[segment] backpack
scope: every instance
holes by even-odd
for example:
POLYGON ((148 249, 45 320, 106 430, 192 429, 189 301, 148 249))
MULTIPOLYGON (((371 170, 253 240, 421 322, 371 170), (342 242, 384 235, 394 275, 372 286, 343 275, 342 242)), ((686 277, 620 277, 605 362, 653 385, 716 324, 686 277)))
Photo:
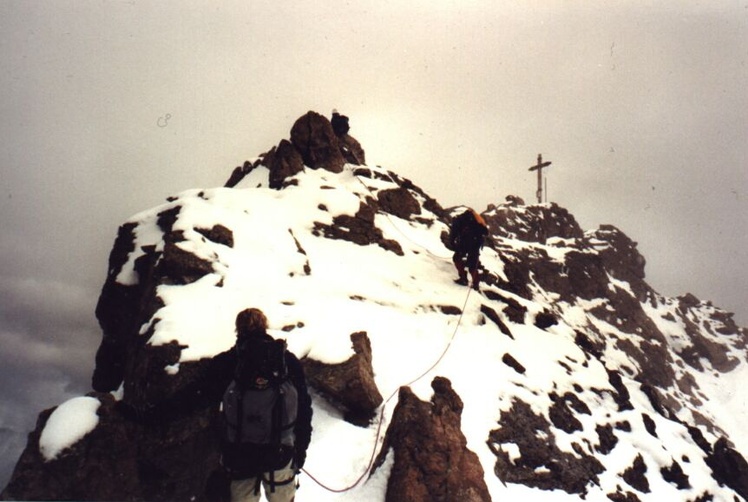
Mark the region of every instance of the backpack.
POLYGON ((487 232, 485 221, 479 214, 472 210, 466 210, 454 219, 450 228, 449 241, 452 250, 459 251, 463 251, 471 247, 482 247, 483 239, 487 232))
POLYGON ((222 463, 233 479, 243 479, 279 469, 286 465, 294 455, 294 430, 298 409, 298 391, 288 377, 285 361, 286 353, 286 341, 263 337, 237 343, 237 363, 234 376, 223 396, 222 413, 224 419, 222 463), (258 386, 258 378, 265 384, 258 386))

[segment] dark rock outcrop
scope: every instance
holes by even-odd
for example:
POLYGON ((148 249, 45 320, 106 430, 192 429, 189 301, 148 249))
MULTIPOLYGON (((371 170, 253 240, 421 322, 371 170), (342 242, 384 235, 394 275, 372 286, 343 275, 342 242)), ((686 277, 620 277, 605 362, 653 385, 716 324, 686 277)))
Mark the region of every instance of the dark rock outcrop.
POLYGON ((420 205, 413 195, 407 189, 401 188, 389 189, 377 192, 377 198, 380 208, 386 212, 394 215, 403 219, 410 219, 411 215, 421 214, 421 209, 420 205))
POLYGON ((302 157, 297 149, 288 140, 282 140, 277 147, 275 147, 264 157, 264 164, 269 168, 269 184, 270 188, 279 189, 283 187, 283 182, 288 178, 304 170, 304 165, 302 157))
POLYGON ((357 140, 348 134, 338 136, 334 133, 330 120, 318 113, 310 111, 295 121, 290 132, 290 140, 284 139, 254 163, 245 162, 243 166, 236 167, 224 186, 229 188, 234 187, 248 174, 259 165, 264 165, 269 169, 270 175, 269 184, 271 188, 280 189, 284 187, 287 179, 301 172, 305 166, 315 169, 323 169, 337 173, 342 172, 345 164, 365 165, 365 151, 357 140))
POLYGON ((595 246, 594 240, 605 242, 604 246, 598 246, 598 254, 602 259, 604 267, 615 277, 630 284, 639 286, 645 277, 645 270, 646 260, 638 251, 637 244, 617 228, 611 225, 601 225, 598 229, 587 236, 588 244, 595 246))
POLYGON ((291 142, 301 156, 305 165, 315 169, 321 168, 333 172, 341 172, 346 161, 341 151, 338 139, 333 130, 329 120, 320 114, 310 111, 295 122, 290 133, 291 142))
POLYGON ((449 380, 437 376, 432 383, 434 394, 430 402, 421 402, 407 386, 400 389, 399 400, 386 434, 383 446, 375 465, 380 467, 391 450, 394 455, 394 462, 387 486, 386 501, 433 502, 448 502, 455 501, 474 502, 491 500, 484 479, 484 472, 476 454, 467 449, 467 442, 460 428, 463 403, 452 388, 449 380))
MULTIPOLYGON (((122 382, 128 353, 136 336, 139 327, 143 321, 142 311, 144 307, 143 301, 152 291, 152 286, 141 279, 134 285, 117 282, 117 276, 127 260, 128 256, 134 250, 135 232, 135 224, 127 224, 120 227, 117 238, 110 254, 108 274, 96 307, 96 316, 102 329, 102 340, 96 355, 96 363, 92 380, 92 389, 102 392, 115 391, 122 382)), ((156 259, 147 259, 153 255, 153 249, 147 249, 136 263, 136 270, 139 277, 151 275, 156 259)))
POLYGON ((171 232, 164 236, 164 250, 158 265, 158 272, 161 277, 163 284, 188 284, 193 282, 208 274, 213 272, 213 262, 196 256, 179 245, 180 242, 184 242, 184 238, 181 232, 171 232))
MULTIPOLYGON (((510 410, 501 414, 500 427, 490 432, 488 446, 497 458, 495 466, 495 473, 504 483, 519 483, 546 490, 561 489, 572 494, 586 494, 589 482, 598 482, 598 476, 604 469, 603 465, 594 457, 579 450, 577 455, 561 451, 556 444, 554 434, 545 418, 533 412, 529 405, 515 400, 510 410), (510 442, 519 448, 519 457, 514 459, 502 445, 510 442)), ((575 425, 569 430, 577 430, 575 425)))
POLYGON ((313 232, 317 235, 323 235, 328 238, 346 240, 362 246, 373 244, 401 256, 404 254, 400 245, 396 240, 385 239, 382 232, 375 224, 376 203, 372 198, 367 198, 367 203, 361 202, 359 209, 354 216, 344 214, 335 216, 331 225, 316 222, 313 232))
MULTIPOLYGON (((189 284, 214 271, 213 264, 218 258, 214 256, 211 260, 196 256, 179 244, 186 241, 183 231, 171 231, 179 216, 180 206, 176 205, 170 209, 159 214, 158 223, 163 233, 163 251, 159 252, 153 247, 144 248, 141 255, 135 259, 135 284, 119 282, 118 277, 130 254, 134 252, 134 226, 127 224, 121 227, 110 255, 109 272, 97 304, 96 315, 102 329, 102 341, 96 356, 96 365, 92 381, 93 389, 100 392, 115 391, 124 380, 128 380, 133 387, 137 388, 148 379, 145 373, 141 373, 143 366, 153 364, 158 368, 178 361, 180 348, 170 344, 154 347, 147 344, 155 322, 150 331, 140 333, 141 328, 163 304, 156 292, 159 285, 180 285, 189 284)), ((195 228, 197 234, 216 244, 233 247, 233 232, 222 225, 217 224, 209 228, 195 228)), ((154 374, 163 375, 162 371, 154 370, 154 374)))
POLYGON ((748 499, 748 463, 742 455, 729 445, 726 439, 723 437, 716 442, 711 451, 707 451, 708 455, 706 462, 713 471, 715 476, 719 483, 729 486, 745 499, 748 499))
POLYGON ((628 484, 640 492, 649 494, 650 490, 649 482, 646 476, 647 467, 640 453, 635 459, 632 465, 623 472, 621 476, 628 484))
POLYGON ((374 380, 371 345, 366 332, 358 332, 351 335, 351 339, 354 355, 344 362, 337 364, 327 364, 308 358, 302 361, 308 384, 329 398, 333 403, 342 407, 348 421, 358 424, 367 424, 374 417, 376 410, 383 400, 374 380))
POLYGON ((234 246, 234 241, 233 232, 226 227, 220 224, 215 224, 210 229, 204 228, 195 228, 196 231, 212 242, 226 246, 230 248, 234 246))
POLYGON ((583 231, 572 215, 565 209, 554 203, 546 205, 534 205, 528 206, 520 205, 521 199, 510 199, 508 203, 497 206, 491 204, 486 211, 482 213, 492 235, 530 242, 544 243, 549 239, 555 237, 566 239, 577 239, 583 237, 583 231))
POLYGON ((365 151, 356 139, 348 134, 343 135, 338 137, 342 154, 347 163, 357 165, 366 165, 365 155, 365 151))
POLYGON ((29 435, 29 445, 20 458, 11 481, 0 496, 4 500, 91 500, 110 501, 133 500, 227 500, 227 481, 221 473, 214 425, 216 410, 207 410, 196 417, 174 423, 170 428, 159 425, 143 426, 125 417, 119 412, 111 395, 105 394, 90 394, 101 402, 98 412, 99 423, 95 429, 52 461, 44 459, 36 446, 44 426, 54 409, 47 410, 40 415, 36 429, 29 435))
POLYGON ((247 175, 255 168, 261 164, 262 158, 256 160, 253 162, 245 161, 242 166, 238 166, 233 170, 231 175, 224 185, 225 187, 230 188, 234 187, 247 175))

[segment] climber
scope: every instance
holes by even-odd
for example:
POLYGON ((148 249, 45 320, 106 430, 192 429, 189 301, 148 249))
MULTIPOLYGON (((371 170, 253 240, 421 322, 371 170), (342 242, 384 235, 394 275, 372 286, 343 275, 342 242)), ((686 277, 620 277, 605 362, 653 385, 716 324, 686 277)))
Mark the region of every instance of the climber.
POLYGON ((342 115, 341 116, 335 108, 332 111, 331 125, 336 136, 341 137, 346 135, 350 129, 349 123, 349 117, 342 115))
POLYGON ((259 309, 248 309, 239 313, 236 319, 237 343, 231 353, 235 355, 234 378, 225 392, 222 404, 226 427, 222 451, 222 464, 231 478, 231 501, 259 501, 260 484, 271 502, 290 502, 294 500, 296 489, 295 477, 303 467, 311 435, 312 408, 302 367, 297 357, 285 349, 285 341, 272 339, 267 333, 267 319, 259 309))
POLYGON ((480 281, 479 272, 479 255, 488 231, 484 219, 472 209, 468 209, 453 219, 450 230, 449 239, 450 249, 454 251, 453 260, 458 272, 459 277, 455 282, 462 285, 468 285, 466 267, 470 271, 473 289, 478 290, 480 281))
POLYGON ((219 488, 206 486, 206 490, 215 489, 222 493, 230 481, 231 501, 259 501, 261 484, 269 500, 276 502, 289 502, 294 499, 296 488, 295 477, 304 465, 312 430, 312 408, 302 367, 297 357, 285 349, 285 340, 276 340, 267 334, 268 320, 260 310, 252 308, 240 311, 235 320, 237 340, 232 348, 204 361, 198 373, 202 376, 157 404, 148 406, 134 406, 125 400, 117 402, 117 407, 126 418, 148 424, 158 424, 187 417, 199 410, 210 408, 217 412, 221 404, 221 416, 216 418, 222 432, 220 446, 222 470, 212 473, 211 478, 221 479, 219 488), (261 406, 259 402, 280 402, 282 406, 261 406), (251 410, 251 415, 244 415, 236 410, 251 410), (274 354, 275 366, 267 363, 274 354), (267 358, 258 358, 256 354, 268 354, 267 358), (258 427, 256 423, 265 423, 267 428, 258 427), (288 427, 279 427, 279 421, 288 427), (248 395, 256 399, 250 402, 248 395))

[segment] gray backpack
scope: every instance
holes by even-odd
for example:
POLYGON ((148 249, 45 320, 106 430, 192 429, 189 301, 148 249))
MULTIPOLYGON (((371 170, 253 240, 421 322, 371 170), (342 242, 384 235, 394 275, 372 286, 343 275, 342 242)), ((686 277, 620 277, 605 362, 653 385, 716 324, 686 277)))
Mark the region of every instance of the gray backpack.
POLYGON ((295 386, 287 379, 281 382, 268 383, 265 388, 243 387, 235 380, 231 382, 223 397, 223 412, 226 423, 226 435, 225 440, 229 443, 239 444, 246 443, 261 445, 269 445, 274 443, 294 446, 294 435, 293 430, 296 420, 298 400, 298 395, 295 386))
POLYGON ((298 391, 288 377, 285 364, 285 341, 267 338, 244 343, 237 347, 238 362, 234 377, 225 392, 222 400, 223 430, 223 465, 235 479, 250 477, 282 468, 294 457, 294 430, 298 409, 298 391))

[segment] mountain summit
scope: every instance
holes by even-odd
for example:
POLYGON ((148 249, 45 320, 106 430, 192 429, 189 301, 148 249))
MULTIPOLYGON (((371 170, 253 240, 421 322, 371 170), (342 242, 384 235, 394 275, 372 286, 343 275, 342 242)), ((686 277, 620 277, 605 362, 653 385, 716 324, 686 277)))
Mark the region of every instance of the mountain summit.
POLYGON ((645 260, 632 240, 612 225, 584 232, 569 212, 555 204, 526 205, 515 196, 482 212, 491 234, 481 256, 483 270, 480 292, 457 285, 450 252, 444 245, 450 221, 465 208, 446 209, 411 181, 381 167, 366 166, 363 148, 350 135, 337 136, 326 118, 311 111, 293 124, 290 139, 236 168, 223 188, 188 190, 128 219, 118 230, 96 313, 103 332, 93 377, 93 392, 42 412, 2 498, 9 499, 146 500, 226 500, 226 480, 221 474, 217 441, 218 403, 174 409, 166 416, 146 419, 123 409, 148 410, 206 377, 209 360, 233 346, 235 314, 248 307, 260 308, 270 321, 271 335, 285 340, 304 365, 314 402, 313 432, 298 500, 477 501, 497 500, 730 501, 748 498, 748 465, 735 444, 737 432, 715 390, 736 387, 737 373, 747 371, 747 330, 736 325, 731 315, 691 295, 668 299, 645 282, 645 260))

